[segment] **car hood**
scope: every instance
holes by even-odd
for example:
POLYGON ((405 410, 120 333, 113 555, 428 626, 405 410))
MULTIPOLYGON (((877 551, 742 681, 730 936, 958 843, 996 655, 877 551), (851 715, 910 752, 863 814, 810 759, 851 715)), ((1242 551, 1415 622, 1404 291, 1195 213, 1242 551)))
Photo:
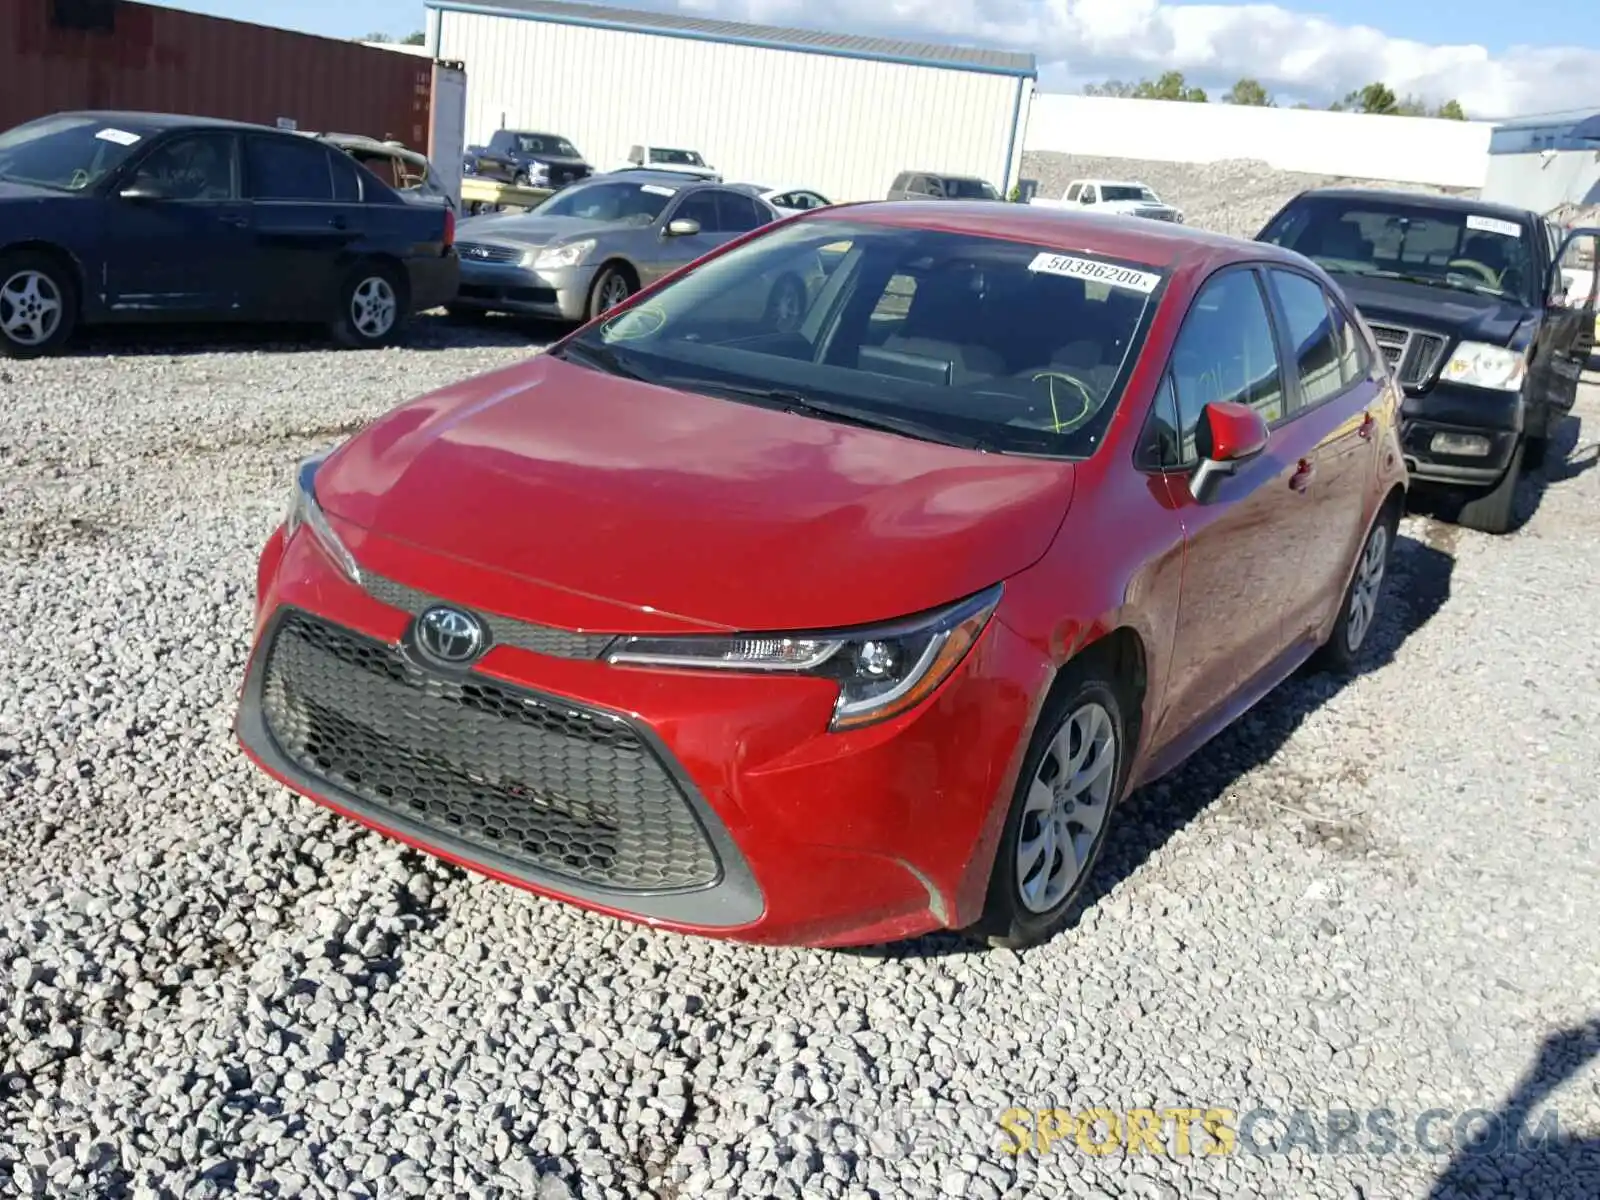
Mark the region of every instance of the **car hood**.
POLYGON ((60 198, 70 195, 61 191, 13 181, 0 180, 0 201, 33 200, 60 198))
POLYGON ((1509 345, 1520 327, 1532 316, 1526 305, 1518 301, 1452 289, 1336 272, 1333 277, 1369 323, 1399 325, 1439 332, 1458 339, 1487 342, 1496 345, 1509 345))
POLYGON ((729 629, 773 631, 849 626, 908 615, 962 598, 1024 569, 1043 556, 1067 512, 1075 476, 1072 464, 987 454, 632 381, 542 356, 403 405, 341 447, 317 474, 317 498, 357 556, 380 575, 430 560, 451 577, 399 581, 451 596, 451 578, 513 577, 521 586, 494 588, 506 616, 602 632, 729 629), (426 553, 395 559, 399 542, 426 553))
POLYGON ((543 217, 532 214, 491 214, 467 219, 458 226, 458 239, 464 241, 485 241, 538 248, 557 241, 594 235, 630 227, 616 222, 597 221, 573 217, 543 217))

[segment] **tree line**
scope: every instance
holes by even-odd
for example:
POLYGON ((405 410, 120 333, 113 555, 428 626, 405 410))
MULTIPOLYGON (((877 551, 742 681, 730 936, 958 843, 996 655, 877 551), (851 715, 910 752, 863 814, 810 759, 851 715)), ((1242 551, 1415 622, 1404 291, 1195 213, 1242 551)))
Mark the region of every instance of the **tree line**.
MULTIPOLYGON (((1326 106, 1328 111, 1343 111, 1383 115, 1421 116, 1466 121, 1466 115, 1458 100, 1451 99, 1434 107, 1411 94, 1401 98, 1388 86, 1380 82, 1373 82, 1326 106)), ((1113 80, 1086 85, 1083 89, 1085 95, 1207 103, 1210 98, 1204 88, 1188 84, 1182 72, 1169 70, 1156 79, 1146 79, 1135 83, 1113 80)), ((1224 103, 1254 107, 1275 107, 1277 102, 1257 79, 1243 77, 1219 98, 1224 103)), ((1301 102, 1291 107, 1308 110, 1314 106, 1301 102)))
MULTIPOLYGON (((416 31, 403 38, 398 40, 397 44, 408 45, 424 45, 427 37, 423 31, 416 31)), ((385 33, 379 32, 370 32, 363 38, 353 40, 368 42, 387 43, 393 43, 397 40, 385 33)))

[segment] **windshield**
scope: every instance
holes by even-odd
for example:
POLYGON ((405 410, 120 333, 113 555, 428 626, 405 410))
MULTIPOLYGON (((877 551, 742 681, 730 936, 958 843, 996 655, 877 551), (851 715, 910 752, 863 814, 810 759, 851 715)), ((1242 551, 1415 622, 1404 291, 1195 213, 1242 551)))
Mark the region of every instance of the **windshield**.
POLYGON ((596 221, 648 225, 657 219, 677 189, 663 184, 614 181, 605 181, 572 186, 558 192, 532 211, 540 216, 570 217, 596 221))
POLYGON ((665 148, 651 148, 649 159, 652 163, 662 163, 674 165, 695 166, 705 166, 704 161, 698 153, 686 150, 665 148))
POLYGON ((26 123, 0 134, 0 179, 67 191, 80 191, 90 188, 119 167, 150 132, 146 129, 108 126, 102 119, 80 116, 54 116, 26 123))
POLYGON ((1436 287, 1494 295, 1529 303, 1535 283, 1529 232, 1519 223, 1481 214, 1384 201, 1309 197, 1292 205, 1262 233, 1262 239, 1306 255, 1330 272, 1398 279, 1436 287))
POLYGON ((753 239, 683 275, 642 304, 586 330, 560 351, 589 366, 732 400, 772 405, 827 419, 889 426, 910 436, 1000 451, 1083 459, 1098 447, 1138 349, 1162 274, 1140 266, 993 237, 859 222, 804 220, 753 239))
POLYGON ((1102 199, 1106 201, 1132 201, 1152 203, 1159 202, 1156 196, 1148 188, 1129 185, 1101 185, 1101 191, 1102 199))
POLYGON ((518 133, 515 138, 517 150, 521 153, 530 154, 545 154, 563 157, 580 157, 574 146, 569 142, 562 138, 544 134, 518 133))
POLYGON ((999 194, 993 186, 985 181, 978 179, 954 177, 948 177, 943 180, 946 198, 961 199, 999 199, 999 194))

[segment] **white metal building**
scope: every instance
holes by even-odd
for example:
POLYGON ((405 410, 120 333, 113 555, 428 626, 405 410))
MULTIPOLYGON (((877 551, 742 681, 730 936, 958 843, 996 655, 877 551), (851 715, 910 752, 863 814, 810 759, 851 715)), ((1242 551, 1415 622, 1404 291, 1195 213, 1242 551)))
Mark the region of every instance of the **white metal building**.
POLYGON ((1483 198, 1547 213, 1563 205, 1600 204, 1600 112, 1574 112, 1508 122, 1497 126, 1490 137, 1487 176, 1481 194, 1483 198))
POLYGON ((909 169, 978 175, 1006 192, 1018 177, 1024 124, 1037 75, 1034 55, 850 36, 541 0, 426 0, 428 48, 435 58, 463 61, 467 74, 466 141, 482 144, 497 127, 521 128, 566 136, 598 171, 617 167, 633 145, 655 144, 696 150, 729 181, 814 187, 835 201, 883 198, 898 172, 909 169))

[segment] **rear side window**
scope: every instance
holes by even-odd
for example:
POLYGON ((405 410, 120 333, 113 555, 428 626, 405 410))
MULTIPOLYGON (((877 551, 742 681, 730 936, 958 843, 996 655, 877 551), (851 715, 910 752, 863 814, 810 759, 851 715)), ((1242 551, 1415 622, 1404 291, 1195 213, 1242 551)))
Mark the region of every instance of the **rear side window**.
POLYGON ((337 154, 331 157, 335 200, 349 202, 359 202, 362 197, 362 189, 357 166, 354 160, 343 154, 337 154))
POLYGON ((720 229, 725 232, 744 232, 756 229, 767 222, 766 217, 756 200, 750 197, 730 192, 718 193, 717 201, 720 212, 720 229))
POLYGON ((249 138, 246 143, 246 159, 251 197, 260 200, 331 201, 335 198, 331 155, 320 145, 309 141, 299 142, 281 138, 249 138))
POLYGON ((1302 275, 1272 268, 1267 274, 1285 318, 1287 338, 1294 355, 1303 404, 1314 405, 1342 391, 1346 384, 1342 371, 1339 339, 1327 297, 1318 283, 1302 275))
POLYGON ((1253 271, 1235 268, 1213 278, 1196 297, 1175 343, 1170 362, 1184 461, 1192 461, 1195 435, 1204 406, 1227 400, 1253 407, 1270 424, 1286 415, 1282 372, 1264 299, 1253 271))

